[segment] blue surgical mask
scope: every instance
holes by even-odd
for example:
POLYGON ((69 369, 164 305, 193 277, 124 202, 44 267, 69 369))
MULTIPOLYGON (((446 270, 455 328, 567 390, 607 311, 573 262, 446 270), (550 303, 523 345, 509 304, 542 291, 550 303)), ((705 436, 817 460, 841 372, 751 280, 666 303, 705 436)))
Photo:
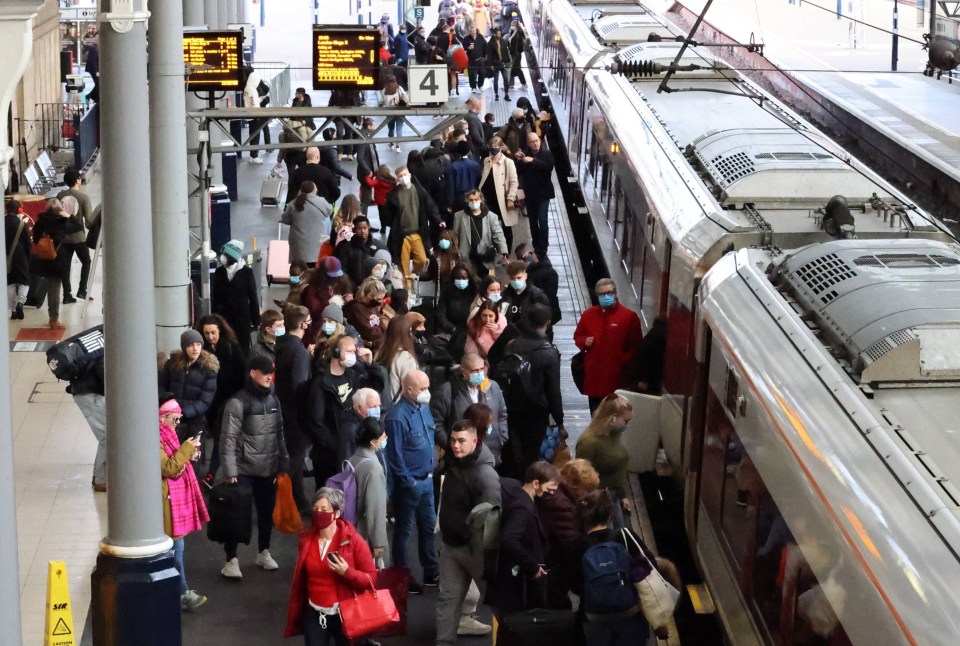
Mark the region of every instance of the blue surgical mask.
POLYGON ((329 336, 333 334, 336 330, 336 324, 333 322, 324 322, 322 327, 323 333, 329 336))
POLYGON ((439 248, 442 250, 449 250, 451 247, 451 241, 446 239, 441 239, 438 244, 439 248))
POLYGON ((615 304, 616 300, 616 294, 603 294, 598 297, 599 306, 604 309, 611 307, 615 304))
POLYGON ((377 407, 372 407, 367 409, 367 416, 379 420, 381 417, 381 409, 378 405, 377 407))
POLYGON ((494 431, 492 424, 490 425, 488 425, 486 432, 488 436, 492 436, 494 431))
POLYGON ((377 451, 380 452, 385 450, 388 444, 388 438, 385 437, 382 444, 378 447, 377 451))
POLYGON ((481 371, 482 372, 474 372, 470 373, 469 378, 469 382, 473 385, 478 386, 482 384, 485 378, 485 374, 481 371))
POLYGON ((515 291, 520 292, 524 290, 526 286, 526 280, 514 279, 516 280, 511 280, 510 285, 515 291))
POLYGON ((488 295, 488 299, 493 303, 497 303, 502 299, 502 295, 499 291, 495 293, 491 294, 488 295))
POLYGON ((301 280, 301 276, 290 276, 289 280, 290 284, 295 285, 296 285, 300 284, 301 280))
POLYGON ((277 328, 274 330, 274 334, 276 338, 278 338, 285 335, 286 331, 284 327, 280 327, 282 328, 277 328))
POLYGON ((468 205, 471 210, 479 210, 482 204, 478 201, 472 201, 474 202, 469 202, 468 205))
POLYGON ((454 279, 454 285, 457 289, 464 290, 468 287, 469 283, 469 279, 454 279))

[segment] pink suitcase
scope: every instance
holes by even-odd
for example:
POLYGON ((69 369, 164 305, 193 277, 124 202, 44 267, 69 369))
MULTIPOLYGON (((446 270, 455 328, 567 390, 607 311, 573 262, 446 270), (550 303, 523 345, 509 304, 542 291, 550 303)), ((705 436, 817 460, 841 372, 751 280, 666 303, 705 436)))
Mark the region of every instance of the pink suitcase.
POLYGON ((288 284, 290 263, 289 258, 290 251, 289 246, 289 241, 281 239, 282 228, 282 224, 278 224, 278 235, 277 239, 269 242, 267 252, 267 263, 266 276, 268 285, 275 284, 288 284))

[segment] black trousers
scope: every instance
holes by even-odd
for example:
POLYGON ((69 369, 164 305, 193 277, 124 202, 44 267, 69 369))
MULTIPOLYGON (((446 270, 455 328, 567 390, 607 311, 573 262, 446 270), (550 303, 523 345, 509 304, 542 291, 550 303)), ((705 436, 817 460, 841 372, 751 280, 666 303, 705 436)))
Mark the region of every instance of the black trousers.
MULTIPOLYGON (((264 477, 256 476, 238 475, 238 485, 251 488, 254 505, 256 510, 258 535, 258 552, 269 549, 273 525, 272 515, 276 501, 276 485, 274 476, 264 477)), ((225 543, 224 547, 227 560, 237 557, 237 543, 225 543)))
POLYGON ((312 442, 301 430, 295 428, 285 429, 285 435, 290 463, 289 473, 291 480, 293 496, 298 508, 302 512, 310 509, 310 504, 304 492, 304 459, 310 450, 312 442))
POLYGON ((483 62, 479 60, 476 64, 472 63, 468 66, 468 78, 471 89, 477 89, 483 86, 484 82, 483 67, 483 62))
POLYGON ((510 80, 509 84, 511 88, 515 78, 519 78, 522 85, 527 85, 527 82, 524 73, 522 69, 519 65, 516 65, 511 68, 510 73, 510 80))
MULTIPOLYGON (((259 145, 262 133, 265 144, 271 144, 271 134, 269 128, 269 123, 270 119, 251 119, 250 126, 251 131, 256 129, 263 125, 263 129, 255 133, 250 144, 259 145)), ((257 158, 260 151, 254 150, 250 152, 251 158, 257 158)), ((266 153, 270 151, 263 151, 266 153)))
POLYGON ((326 629, 320 627, 319 620, 319 613, 308 604, 304 613, 304 640, 305 646, 347 646, 350 642, 344 637, 341 620, 339 614, 326 615, 326 629))
POLYGON ((72 295, 72 291, 70 281, 70 269, 72 262, 72 257, 75 253, 81 264, 81 273, 77 293, 86 295, 91 264, 90 250, 83 241, 79 243, 64 243, 61 248, 61 253, 64 253, 67 257, 64 264, 65 268, 62 277, 64 297, 72 295))

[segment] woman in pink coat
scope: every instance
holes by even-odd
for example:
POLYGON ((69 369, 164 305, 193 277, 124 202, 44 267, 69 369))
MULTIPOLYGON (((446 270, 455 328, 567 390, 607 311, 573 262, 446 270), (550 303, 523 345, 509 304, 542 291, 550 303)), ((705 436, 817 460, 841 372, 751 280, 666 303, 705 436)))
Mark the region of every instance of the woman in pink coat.
POLYGON ((468 322, 468 333, 464 348, 465 352, 474 352, 486 359, 491 347, 507 326, 506 317, 501 316, 498 306, 488 299, 483 301, 476 313, 468 322))

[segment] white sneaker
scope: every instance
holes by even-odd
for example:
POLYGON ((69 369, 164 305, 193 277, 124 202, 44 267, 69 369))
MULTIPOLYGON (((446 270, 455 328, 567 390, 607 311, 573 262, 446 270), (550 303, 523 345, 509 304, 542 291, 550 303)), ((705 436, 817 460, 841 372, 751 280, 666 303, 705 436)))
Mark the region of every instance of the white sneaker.
POLYGON ((263 550, 257 555, 256 564, 265 570, 277 570, 279 566, 270 554, 268 550, 263 550))
POLYGON ((193 590, 188 590, 181 594, 181 608, 186 611, 190 611, 204 604, 209 599, 205 596, 200 594, 193 590))
POLYGON ((258 157, 256 157, 250 159, 250 163, 254 164, 261 165, 263 164, 263 160, 258 157))
POLYGON ((471 616, 462 616, 459 623, 457 634, 460 636, 476 636, 487 635, 492 631, 492 627, 479 621, 475 618, 471 616))
POLYGON ((221 574, 225 577, 234 579, 238 579, 242 578, 242 573, 240 569, 238 559, 235 557, 226 562, 225 566, 221 569, 221 574))

